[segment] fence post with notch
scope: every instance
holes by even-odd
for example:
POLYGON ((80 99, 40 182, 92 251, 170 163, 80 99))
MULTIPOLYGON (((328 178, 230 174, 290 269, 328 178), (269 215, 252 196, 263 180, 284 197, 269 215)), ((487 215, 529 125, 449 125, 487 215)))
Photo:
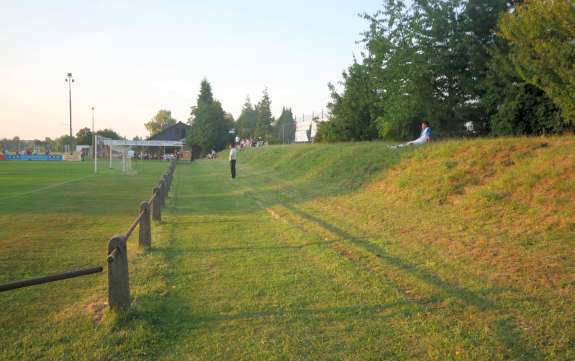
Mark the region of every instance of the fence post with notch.
POLYGON ((140 213, 142 214, 139 226, 139 245, 146 248, 150 247, 152 242, 151 231, 151 221, 150 206, 148 202, 142 202, 140 206, 140 213))
POLYGON ((154 190, 154 194, 152 202, 152 211, 153 219, 156 221, 161 222, 161 209, 160 202, 161 204, 160 197, 161 197, 160 192, 161 192, 160 187, 155 187, 154 190))
POLYGON ((111 309, 118 311, 125 311, 129 309, 131 301, 130 297, 127 248, 127 238, 123 235, 116 235, 109 240, 108 247, 108 302, 111 309))

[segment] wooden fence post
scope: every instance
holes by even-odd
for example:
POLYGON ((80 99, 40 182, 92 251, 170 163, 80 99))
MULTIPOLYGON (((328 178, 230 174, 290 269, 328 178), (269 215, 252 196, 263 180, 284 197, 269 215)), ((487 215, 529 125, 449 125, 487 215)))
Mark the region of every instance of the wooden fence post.
POLYGON ((161 199, 160 201, 161 196, 161 192, 160 187, 155 187, 154 190, 155 197, 153 199, 153 203, 152 207, 153 213, 153 219, 156 221, 161 222, 161 199))
POLYGON ((148 202, 142 202, 140 206, 140 210, 143 214, 139 226, 139 245, 143 247, 150 248, 152 240, 151 233, 151 222, 150 207, 148 202))
POLYGON ((169 196, 170 184, 170 178, 169 173, 165 173, 163 177, 166 188, 166 198, 170 197, 169 196))
POLYGON ((162 179, 159 184, 160 194, 159 193, 160 202, 160 206, 164 206, 165 204, 166 193, 167 193, 166 189, 166 185, 164 181, 164 179, 162 179))
POLYGON ((131 300, 130 299, 128 264, 126 237, 123 235, 117 235, 110 239, 108 246, 108 302, 111 309, 118 311, 125 311, 129 309, 131 300))

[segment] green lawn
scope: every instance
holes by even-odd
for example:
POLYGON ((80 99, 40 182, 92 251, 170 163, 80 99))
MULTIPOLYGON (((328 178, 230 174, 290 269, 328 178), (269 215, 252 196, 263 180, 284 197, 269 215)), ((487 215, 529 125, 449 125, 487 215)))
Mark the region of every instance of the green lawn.
MULTIPOLYGON (((137 213, 140 202, 150 197, 154 186, 167 167, 166 163, 147 162, 144 166, 136 165, 137 175, 125 175, 119 171, 103 169, 101 173, 94 177, 91 163, 55 162, 22 162, 2 161, 0 165, 0 282, 5 282, 73 270, 88 266, 105 265, 107 241, 112 235, 125 232, 137 213)), ((83 349, 69 344, 85 343, 98 336, 91 320, 92 309, 99 309, 101 304, 106 301, 106 275, 104 273, 8 292, 0 293, 0 360, 9 360, 78 358, 83 349)), ((131 240, 130 245, 134 252, 136 243, 131 240)))
MULTIPOLYGON (((114 315, 105 309, 105 277, 95 276, 0 295, 0 332, 0 359, 171 360, 401 360, 405 359, 458 360, 563 360, 575 359, 575 278, 575 236, 575 143, 572 138, 516 139, 438 143, 417 149, 391 151, 383 143, 354 143, 333 145, 283 146, 239 152, 238 179, 229 178, 226 158, 179 164, 161 226, 155 226, 152 251, 137 251, 133 239, 129 245, 133 307, 127 315, 114 315)), ((137 207, 166 165, 147 166, 140 175, 130 177, 112 173, 59 186, 11 202, 10 210, 1 209, 1 279, 16 278, 59 269, 63 262, 53 258, 54 250, 62 248, 65 269, 78 254, 88 264, 101 263, 107 237, 126 228, 137 207), (93 186, 102 190, 85 202, 80 195, 93 186), (88 228, 95 238, 81 237, 88 228), (85 190, 73 194, 74 186, 85 190)))

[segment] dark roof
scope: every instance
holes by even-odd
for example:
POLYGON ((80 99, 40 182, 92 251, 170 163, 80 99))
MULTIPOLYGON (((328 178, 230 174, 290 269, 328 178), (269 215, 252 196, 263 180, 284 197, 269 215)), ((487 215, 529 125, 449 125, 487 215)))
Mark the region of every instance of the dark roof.
POLYGON ((186 138, 191 127, 191 126, 181 122, 176 123, 176 124, 166 128, 150 137, 149 140, 168 140, 177 141, 182 140, 186 138))

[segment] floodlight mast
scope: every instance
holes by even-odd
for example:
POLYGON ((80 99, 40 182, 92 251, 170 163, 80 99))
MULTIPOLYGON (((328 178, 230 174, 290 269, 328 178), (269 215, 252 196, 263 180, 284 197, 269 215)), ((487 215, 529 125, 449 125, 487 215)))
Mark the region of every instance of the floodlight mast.
POLYGON ((97 174, 98 168, 98 163, 97 165, 98 160, 97 149, 98 136, 94 134, 94 173, 97 174))
MULTIPOLYGON (((72 106, 71 89, 71 85, 74 81, 72 74, 73 73, 67 73, 66 79, 64 80, 68 83, 69 89, 69 123, 70 141, 71 141, 73 136, 72 127, 72 106)), ((70 144, 70 154, 73 154, 72 144, 70 144)))
POLYGON ((96 139, 95 129, 94 116, 94 110, 95 110, 94 106, 91 107, 92 117, 92 133, 93 137, 92 141, 93 143, 92 148, 93 156, 96 157, 95 139, 96 139))

